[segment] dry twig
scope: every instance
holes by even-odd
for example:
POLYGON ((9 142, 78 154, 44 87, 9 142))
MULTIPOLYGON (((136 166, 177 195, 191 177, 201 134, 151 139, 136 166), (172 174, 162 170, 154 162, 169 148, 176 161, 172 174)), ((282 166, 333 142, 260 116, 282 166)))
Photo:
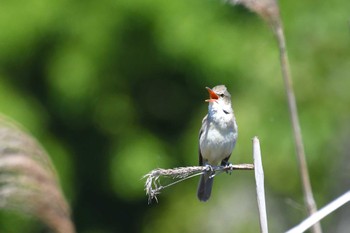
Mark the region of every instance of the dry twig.
POLYGON ((213 167, 205 166, 196 166, 182 167, 170 169, 164 169, 160 168, 152 170, 142 178, 147 178, 145 185, 145 190, 148 197, 148 203, 151 203, 152 199, 155 199, 157 202, 157 195, 160 194, 160 191, 170 186, 185 180, 201 174, 206 171, 211 170, 219 172, 227 171, 225 172, 236 170, 253 170, 255 165, 249 164, 242 164, 234 165, 230 164, 226 166, 211 166, 213 167), (174 182, 164 186, 161 184, 160 179, 162 177, 167 178, 180 179, 174 182))

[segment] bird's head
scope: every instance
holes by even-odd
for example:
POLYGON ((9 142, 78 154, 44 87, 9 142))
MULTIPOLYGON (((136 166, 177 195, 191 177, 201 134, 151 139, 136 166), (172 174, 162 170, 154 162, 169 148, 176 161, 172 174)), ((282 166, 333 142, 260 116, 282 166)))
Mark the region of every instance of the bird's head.
POLYGON ((227 89, 224 85, 219 85, 217 86, 216 86, 212 89, 208 87, 206 87, 209 93, 209 99, 206 100, 206 102, 212 103, 216 102, 218 103, 222 102, 228 104, 232 103, 231 102, 231 96, 227 89))

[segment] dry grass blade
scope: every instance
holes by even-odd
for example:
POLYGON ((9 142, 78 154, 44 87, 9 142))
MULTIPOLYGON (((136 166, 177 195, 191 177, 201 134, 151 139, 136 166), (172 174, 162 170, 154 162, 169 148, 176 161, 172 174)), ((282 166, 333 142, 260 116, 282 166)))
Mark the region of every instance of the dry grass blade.
POLYGON ((331 213, 340 207, 345 205, 346 203, 350 202, 350 191, 348 191, 342 195, 315 213, 310 216, 295 227, 286 232, 287 233, 300 233, 304 232, 316 223, 318 222, 331 213))
POLYGON ((268 233, 268 223, 267 218, 266 203, 265 199, 264 178, 264 173, 262 163, 260 145, 259 139, 255 136, 253 139, 253 154, 255 171, 256 189, 259 214, 260 226, 260 232, 263 233, 268 233))
POLYGON ((0 115, 0 204, 0 208, 14 210, 21 213, 29 214, 39 219, 56 233, 71 233, 75 232, 73 224, 70 218, 70 211, 66 201, 62 193, 55 171, 49 158, 45 151, 33 137, 25 133, 15 124, 5 117, 0 115))

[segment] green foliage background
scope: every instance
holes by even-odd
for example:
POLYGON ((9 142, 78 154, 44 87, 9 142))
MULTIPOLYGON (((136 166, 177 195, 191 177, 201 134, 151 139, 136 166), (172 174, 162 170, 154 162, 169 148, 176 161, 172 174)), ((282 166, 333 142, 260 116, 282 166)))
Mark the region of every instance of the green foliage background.
MULTIPOLYGON (((216 178, 212 198, 208 203, 200 203, 196 198, 197 179, 187 181, 163 191, 157 204, 147 205, 147 199, 144 193, 142 176, 153 168, 160 167, 167 168, 197 164, 197 134, 208 107, 203 101, 208 96, 204 87, 225 84, 231 92, 239 129, 239 139, 231 159, 232 163, 252 163, 251 138, 257 134, 261 141, 265 173, 268 215, 271 232, 282 232, 302 220, 305 216, 286 100, 280 73, 277 45, 269 27, 254 14, 238 6, 233 7, 219 1, 179 0, 175 1, 139 0, 95 1, 14 0, 1 2, 0 11, 0 112, 15 119, 27 128, 45 147, 57 168, 64 191, 72 207, 74 221, 78 232, 89 233, 134 232, 259 232, 255 194, 254 175, 250 172, 234 172, 231 176, 221 175, 216 178)), ((281 1, 280 5, 283 18, 311 179, 318 205, 322 206, 349 188, 350 91, 350 47, 349 4, 347 0, 316 2, 306 1, 281 1)), ((12 213, 1 213, 0 232, 45 232, 36 221, 20 217, 13 219, 12 213)), ((347 220, 341 221, 346 213, 342 209, 322 222, 326 232, 340 232, 347 220)))

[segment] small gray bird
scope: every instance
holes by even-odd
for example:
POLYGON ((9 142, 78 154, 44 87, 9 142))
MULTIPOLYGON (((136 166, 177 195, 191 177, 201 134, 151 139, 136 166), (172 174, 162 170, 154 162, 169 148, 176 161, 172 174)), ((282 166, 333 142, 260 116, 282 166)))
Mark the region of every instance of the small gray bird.
MULTIPOLYGON (((199 134, 199 165, 202 166, 206 165, 210 166, 225 165, 227 164, 236 142, 238 133, 237 130, 237 126, 233 110, 231 104, 231 96, 224 85, 219 85, 211 89, 207 87, 210 98, 205 102, 209 102, 208 113, 203 119, 201 128, 199 134)), ((201 201, 206 201, 210 198, 215 171, 208 171, 201 175, 197 193, 198 199, 201 201)))

